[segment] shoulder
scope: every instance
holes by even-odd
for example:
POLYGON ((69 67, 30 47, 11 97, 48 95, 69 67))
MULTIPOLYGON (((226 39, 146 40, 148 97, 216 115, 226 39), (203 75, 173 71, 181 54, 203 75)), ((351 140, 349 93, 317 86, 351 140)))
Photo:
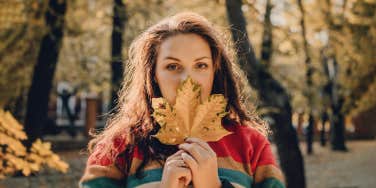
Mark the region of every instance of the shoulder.
POLYGON ((234 133, 231 138, 232 142, 242 142, 241 147, 242 151, 246 151, 252 166, 252 169, 255 170, 257 166, 267 164, 276 165, 275 158, 271 148, 271 145, 267 137, 260 131, 253 127, 249 125, 242 125, 238 124, 236 125, 232 125, 232 132, 234 133))
POLYGON ((256 129, 248 125, 242 125, 234 123, 230 124, 224 124, 223 127, 228 131, 233 132, 230 134, 217 141, 213 142, 208 142, 211 147, 216 152, 218 156, 226 156, 230 155, 238 161, 250 161, 250 158, 259 152, 263 147, 269 143, 266 137, 260 132, 256 129))
POLYGON ((81 177, 80 184, 90 182, 90 184, 94 182, 101 181, 105 181, 111 183, 116 180, 121 180, 125 176, 124 172, 124 168, 126 164, 126 158, 124 154, 128 145, 127 144, 127 138, 123 135, 113 137, 112 139, 104 139, 100 141, 95 145, 93 150, 91 154, 90 154, 88 158, 83 176, 81 177))
POLYGON ((251 147, 261 147, 266 144, 269 144, 269 142, 266 136, 260 131, 256 128, 251 125, 235 124, 230 124, 232 125, 228 125, 226 129, 232 132, 233 132, 232 137, 237 140, 241 139, 244 143, 244 144, 248 144, 253 146, 251 147))
POLYGON ((250 147, 250 151, 249 155, 252 171, 254 172, 254 176, 256 184, 263 184, 267 185, 272 184, 282 188, 285 181, 282 173, 274 155, 272 151, 271 145, 266 135, 265 135, 260 131, 253 127, 249 126, 241 125, 237 125, 237 130, 238 134, 243 135, 249 141, 250 147))
POLYGON ((95 165, 108 166, 114 163, 117 156, 118 156, 125 151, 128 145, 129 141, 126 135, 122 135, 118 134, 120 135, 114 136, 111 138, 105 138, 100 141, 95 145, 93 150, 91 154, 89 156, 87 163, 89 165, 95 165))

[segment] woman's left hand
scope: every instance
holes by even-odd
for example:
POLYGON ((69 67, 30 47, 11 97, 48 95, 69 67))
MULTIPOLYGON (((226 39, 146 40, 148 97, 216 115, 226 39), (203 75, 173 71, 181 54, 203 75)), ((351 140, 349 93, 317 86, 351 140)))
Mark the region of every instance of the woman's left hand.
POLYGON ((192 174, 192 178, 193 184, 195 188, 221 188, 221 182, 218 175, 218 170, 217 159, 216 154, 206 142, 198 138, 187 138, 185 143, 179 145, 179 149, 181 149, 187 152, 182 153, 181 155, 186 164, 188 165, 191 170, 192 174))

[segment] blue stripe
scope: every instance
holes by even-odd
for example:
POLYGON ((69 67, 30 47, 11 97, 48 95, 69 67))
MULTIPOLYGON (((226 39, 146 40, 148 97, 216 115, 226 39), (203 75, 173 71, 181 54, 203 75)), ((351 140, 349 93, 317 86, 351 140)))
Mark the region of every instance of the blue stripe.
POLYGON ((120 188, 124 187, 124 181, 114 179, 106 177, 100 177, 98 178, 93 179, 80 183, 79 186, 81 188, 104 188, 102 187, 111 188, 120 188))
MULTIPOLYGON (((252 177, 247 174, 238 171, 232 170, 230 169, 220 168, 219 167, 218 172, 220 179, 226 179, 231 182, 236 183, 245 187, 251 187, 251 185, 253 181, 252 177)), ((155 169, 144 171, 144 177, 140 179, 136 178, 135 175, 128 176, 127 187, 134 187, 152 182, 157 182, 161 181, 163 170, 162 168, 157 168, 159 169, 155 169)))
POLYGON ((127 187, 135 187, 140 185, 145 184, 152 182, 161 181, 161 180, 163 169, 159 168, 158 169, 154 169, 145 171, 143 173, 144 177, 142 179, 138 179, 135 175, 128 176, 127 181, 127 187))

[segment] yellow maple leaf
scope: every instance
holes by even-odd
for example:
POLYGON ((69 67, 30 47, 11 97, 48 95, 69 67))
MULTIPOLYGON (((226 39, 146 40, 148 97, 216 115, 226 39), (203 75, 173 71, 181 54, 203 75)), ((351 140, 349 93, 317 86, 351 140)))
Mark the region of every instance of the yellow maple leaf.
POLYGON ((13 117, 9 111, 7 111, 5 112, 4 110, 0 109, 0 127, 6 131, 3 132, 7 132, 9 135, 13 136, 18 139, 25 140, 27 137, 25 133, 23 131, 23 126, 13 117))
POLYGON ((41 156, 47 156, 52 154, 51 147, 51 143, 47 142, 44 142, 44 143, 39 139, 37 139, 32 145, 31 151, 40 155, 41 156))
POLYGON ((222 118, 229 112, 225 112, 227 101, 222 94, 214 94, 208 97, 205 101, 201 102, 200 98, 201 94, 201 89, 199 84, 195 82, 189 77, 180 84, 177 90, 176 102, 172 107, 165 98, 152 98, 152 107, 154 111, 152 115, 156 121, 160 124, 161 128, 155 136, 161 142, 165 144, 172 145, 183 143, 185 138, 190 137, 196 137, 208 141, 216 141, 231 133, 222 127, 221 122, 222 118))
POLYGON ((53 154, 47 158, 46 161, 47 165, 52 168, 56 168, 55 169, 60 171, 64 173, 66 173, 69 167, 70 166, 66 163, 62 161, 61 160, 59 156, 55 154, 53 154))
POLYGON ((23 131, 23 127, 10 113, 0 109, 0 159, 2 159, 0 162, 0 179, 2 179, 13 174, 18 171, 21 171, 25 176, 29 176, 31 173, 36 172, 41 170, 42 165, 46 165, 46 164, 50 167, 60 171, 66 173, 69 167, 69 165, 60 159, 58 155, 54 154, 51 150, 51 143, 43 142, 38 138, 33 144, 30 152, 27 152, 21 141, 27 139, 26 135, 23 131))

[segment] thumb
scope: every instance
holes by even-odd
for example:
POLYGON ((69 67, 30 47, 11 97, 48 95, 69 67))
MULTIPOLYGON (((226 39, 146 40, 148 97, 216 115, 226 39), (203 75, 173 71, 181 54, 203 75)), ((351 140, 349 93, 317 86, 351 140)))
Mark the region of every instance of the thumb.
POLYGON ((192 174, 190 173, 186 176, 185 176, 184 180, 185 178, 185 186, 188 186, 189 184, 192 180, 192 174))

